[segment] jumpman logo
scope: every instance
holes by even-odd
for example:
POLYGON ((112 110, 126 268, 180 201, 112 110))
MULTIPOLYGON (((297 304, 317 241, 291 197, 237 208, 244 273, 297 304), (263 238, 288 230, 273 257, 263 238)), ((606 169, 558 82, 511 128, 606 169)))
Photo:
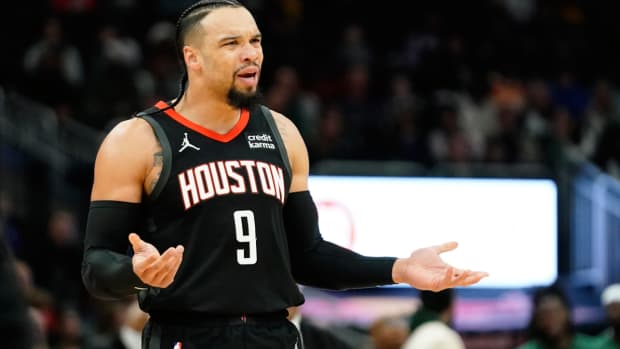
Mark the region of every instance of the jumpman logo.
POLYGON ((187 132, 184 133, 184 138, 182 142, 181 147, 179 150, 179 152, 183 152, 187 147, 192 148, 196 150, 200 150, 200 148, 190 143, 189 141, 187 132))

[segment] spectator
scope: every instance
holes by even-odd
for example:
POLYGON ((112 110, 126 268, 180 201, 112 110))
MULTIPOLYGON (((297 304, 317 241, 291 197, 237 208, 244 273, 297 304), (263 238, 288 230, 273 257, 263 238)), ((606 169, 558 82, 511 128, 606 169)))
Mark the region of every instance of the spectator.
POLYGON ((603 131, 608 124, 612 122, 618 121, 618 110, 613 98, 613 87, 609 81, 605 80, 599 80, 594 85, 592 98, 585 113, 583 123, 582 123, 579 147, 586 157, 591 157, 595 150, 596 145, 603 131))
POLYGON ((75 213, 68 209, 56 209, 51 213, 48 223, 47 235, 41 238, 38 256, 38 267, 34 269, 35 277, 45 289, 49 290, 56 299, 61 302, 68 301, 75 301, 85 296, 80 277, 80 269, 82 254, 80 240, 75 213))
POLYGON ((420 124, 420 111, 424 104, 421 98, 415 94, 410 80, 406 75, 401 73, 393 76, 390 82, 390 92, 384 104, 384 112, 383 122, 379 125, 378 130, 384 142, 386 158, 389 159, 393 157, 399 159, 413 161, 420 163, 427 163, 430 155, 428 149, 425 135, 420 124))
POLYGON ((620 349, 620 283, 616 283, 605 288, 601 296, 602 305, 603 305, 605 309, 608 327, 605 330, 601 335, 600 349, 620 349))
POLYGON ((139 308, 138 302, 136 297, 130 297, 122 301, 101 303, 98 314, 100 317, 96 327, 89 337, 87 345, 89 349, 141 349, 142 332, 148 320, 149 316, 139 308))
POLYGON ((178 63, 178 58, 175 53, 175 25, 167 21, 159 21, 152 25, 148 30, 144 47, 144 51, 145 67, 139 69, 136 73, 136 85, 141 107, 147 107, 168 96, 173 95, 178 91, 179 85, 178 81, 181 74, 178 63))
POLYGON ((145 326, 148 319, 148 314, 142 311, 139 307, 138 301, 135 297, 126 304, 124 318, 118 334, 119 342, 123 345, 123 349, 141 349, 141 333, 145 326))
POLYGON ((55 108, 76 102, 78 93, 85 79, 83 69, 83 64, 81 55, 77 48, 65 38, 61 22, 56 17, 49 17, 43 25, 43 31, 40 38, 26 49, 23 64, 26 77, 26 93, 36 100, 46 103, 55 108))
POLYGON ((56 313, 54 307, 54 301, 51 294, 36 285, 32 277, 32 272, 28 264, 18 259, 15 259, 15 268, 17 279, 21 294, 23 295, 26 302, 33 325, 32 340, 36 348, 40 347, 47 341, 48 337, 55 326, 56 318, 56 313))
POLYGON ((57 329, 51 339, 52 349, 74 349, 83 347, 86 343, 79 312, 71 305, 67 304, 62 306, 59 310, 57 329))
POLYGON ((421 304, 417 311, 413 314, 410 320, 410 328, 411 332, 402 349, 465 349, 464 343, 459 333, 452 329, 451 325, 453 313, 454 289, 448 289, 439 292, 425 291, 421 291, 420 296, 421 304))
POLYGON ((299 129, 305 142, 311 144, 317 142, 320 104, 318 97, 314 94, 304 89, 298 70, 294 67, 289 65, 284 65, 277 67, 274 76, 274 80, 267 92, 266 99, 269 107, 288 116, 299 129))
POLYGON ((563 290, 557 285, 541 288, 536 291, 533 298, 533 307, 530 322, 528 328, 528 340, 516 349, 595 349, 597 344, 596 338, 577 331, 575 328, 571 313, 571 307, 568 299, 563 290))
POLYGON ((13 256, 6 243, 4 236, 0 235, 0 286, 0 310, 0 335, 3 347, 15 349, 31 349, 33 344, 34 325, 29 315, 27 306, 22 294, 15 271, 15 265, 13 261, 13 256))
POLYGON ((615 177, 620 179, 620 123, 619 121, 608 123, 602 132, 597 144, 596 150, 592 157, 592 161, 602 170, 615 177))
POLYGON ((90 117, 82 121, 96 128, 104 128, 114 118, 132 113, 137 109, 140 102, 139 91, 137 84, 139 80, 138 66, 142 61, 143 54, 142 47, 134 37, 121 26, 113 23, 105 23, 99 27, 97 39, 91 57, 92 62, 84 104, 85 111, 90 117))
POLYGON ((353 151, 354 146, 353 141, 345 136, 346 130, 346 124, 345 117, 341 108, 334 104, 325 105, 322 112, 319 129, 319 135, 316 142, 309 144, 310 160, 313 164, 320 160, 339 158, 347 158, 353 151))
POLYGON ((406 321, 399 317, 389 316, 385 316, 379 318, 372 323, 369 329, 371 349, 400 349, 407 338, 408 332, 406 321))
POLYGON ((374 53, 370 45, 367 41, 364 27, 358 24, 349 24, 344 29, 341 40, 341 44, 337 53, 337 62, 343 67, 354 66, 356 65, 369 66, 373 64, 374 53))

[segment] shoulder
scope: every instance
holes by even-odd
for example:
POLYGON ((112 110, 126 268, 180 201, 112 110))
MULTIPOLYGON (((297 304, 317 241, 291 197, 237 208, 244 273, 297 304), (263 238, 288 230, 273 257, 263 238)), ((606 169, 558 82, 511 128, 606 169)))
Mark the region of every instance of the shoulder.
POLYGON ((127 142, 129 143, 144 140, 153 137, 153 132, 151 127, 146 120, 138 117, 133 117, 119 122, 110 130, 106 136, 105 141, 112 142, 127 142))
POLYGON ((604 332, 594 337, 595 339, 586 343, 593 347, 599 348, 602 349, 614 349, 618 348, 618 347, 614 341, 613 336, 613 335, 608 332, 604 332))
POLYGON ((140 153, 141 150, 148 150, 153 146, 158 144, 158 143, 151 125, 144 119, 137 117, 134 117, 118 122, 107 134, 102 142, 100 151, 103 150, 116 150, 124 152, 136 153, 140 153))
POLYGON ((95 162, 94 179, 91 200, 114 200, 132 202, 140 202, 145 181, 153 163, 153 154, 158 151, 159 145, 150 126, 145 120, 138 118, 132 118, 118 123, 109 131, 99 149, 95 162))
POLYGON ((271 112, 275 121, 276 125, 286 147, 291 164, 294 170, 297 169, 303 172, 307 171, 308 155, 306 145, 302 136, 296 125, 286 116, 278 112, 271 110, 271 112))
POLYGON ((289 118, 284 115, 280 113, 270 109, 277 127, 285 143, 292 142, 303 142, 303 139, 297 127, 289 118))
POLYGON ((116 161, 122 160, 125 161, 133 161, 140 163, 141 159, 148 159, 143 156, 150 154, 153 148, 157 148, 159 145, 152 129, 150 125, 142 118, 133 117, 117 123, 106 135, 101 145, 97 155, 97 161, 101 161, 105 159, 116 161))
POLYGON ((594 336, 582 333, 576 333, 575 336, 575 340, 574 338, 575 345, 578 345, 586 347, 593 344, 594 343, 603 343, 600 336, 594 336))
POLYGON ((420 325, 414 332, 421 333, 435 334, 442 333, 450 333, 450 334, 455 331, 454 330, 447 326, 447 325, 440 321, 436 320, 437 321, 429 321, 420 325))

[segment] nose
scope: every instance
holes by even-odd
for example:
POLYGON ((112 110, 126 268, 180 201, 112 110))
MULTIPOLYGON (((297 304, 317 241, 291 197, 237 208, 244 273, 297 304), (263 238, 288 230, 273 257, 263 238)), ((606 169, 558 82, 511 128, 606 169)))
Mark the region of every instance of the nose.
POLYGON ((250 43, 247 43, 243 48, 241 54, 241 60, 247 62, 247 61, 251 62, 255 61, 259 58, 261 50, 262 50, 261 46, 250 43))

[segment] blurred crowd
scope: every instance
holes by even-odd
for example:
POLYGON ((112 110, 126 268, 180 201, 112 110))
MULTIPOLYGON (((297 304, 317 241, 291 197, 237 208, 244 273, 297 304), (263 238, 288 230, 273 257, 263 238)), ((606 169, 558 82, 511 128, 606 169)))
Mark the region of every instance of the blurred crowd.
MULTIPOLYGON (((311 165, 327 160, 400 160, 431 168, 445 163, 465 167, 474 164, 540 164, 553 173, 570 161, 590 161, 620 179, 620 64, 620 40, 619 1, 546 0, 419 1, 405 5, 357 1, 242 0, 255 14, 264 38, 265 61, 260 81, 265 104, 294 120, 309 148, 311 165)), ((190 1, 103 0, 41 0, 29 2, 11 2, 14 11, 3 25, 20 39, 6 41, 4 63, 0 68, 1 88, 51 108, 58 128, 77 125, 101 136, 117 122, 161 100, 171 99, 178 93, 180 68, 175 49, 175 18, 190 1)), ((40 326, 42 341, 54 348, 80 348, 87 333, 90 348, 119 348, 121 328, 139 328, 144 319, 135 312, 135 302, 98 302, 87 296, 80 279, 82 232, 90 181, 88 172, 74 173, 80 192, 74 202, 60 202, 44 197, 55 204, 42 210, 38 216, 13 210, 20 202, 9 181, 24 179, 38 196, 50 182, 42 176, 48 168, 32 165, 5 143, 1 141, 0 230, 17 259, 17 275, 40 326), (27 167, 28 178, 14 178, 10 166, 27 167)), ((29 200, 35 203, 40 197, 35 195, 29 200)))
MULTIPOLYGON (((298 125, 309 146, 313 163, 324 159, 405 160, 431 166, 440 162, 542 163, 554 165, 564 157, 591 160, 612 173, 619 174, 618 115, 618 35, 620 28, 613 14, 619 5, 611 0, 592 4, 585 1, 487 0, 465 5, 447 1, 419 2, 408 10, 347 1, 253 0, 245 4, 254 11, 264 36, 265 62, 261 85, 266 104, 290 117, 298 125)), ((174 47, 174 18, 188 1, 52 1, 35 10, 28 4, 29 23, 12 65, 6 67, 11 87, 54 108, 60 120, 74 119, 101 131, 162 99, 172 99, 178 91, 179 64, 174 47)))

